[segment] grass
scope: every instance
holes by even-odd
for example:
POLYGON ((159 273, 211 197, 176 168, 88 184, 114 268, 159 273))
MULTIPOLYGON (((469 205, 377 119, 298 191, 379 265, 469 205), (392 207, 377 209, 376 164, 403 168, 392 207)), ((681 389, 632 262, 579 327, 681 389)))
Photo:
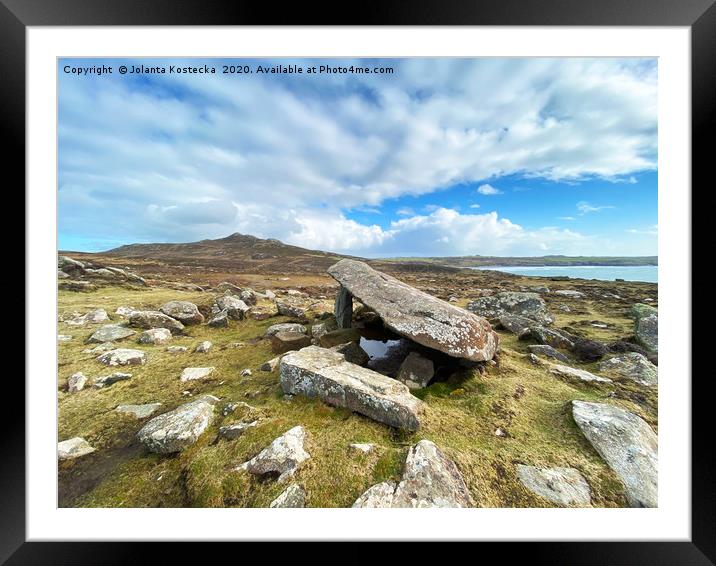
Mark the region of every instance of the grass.
MULTIPOLYGON (((525 358, 528 344, 501 332, 502 348, 498 363, 483 374, 470 369, 415 393, 427 404, 422 427, 415 434, 400 432, 343 409, 331 407, 317 400, 298 397, 285 399, 280 388, 278 372, 261 372, 258 367, 273 356, 268 340, 255 341, 270 325, 289 320, 281 316, 262 321, 248 320, 231 323, 228 329, 214 329, 204 325, 187 327, 187 335, 174 337, 170 344, 188 346, 187 353, 169 354, 165 346, 137 345, 134 336, 118 344, 147 351, 148 363, 127 369, 134 377, 101 390, 90 387, 72 396, 65 391, 67 377, 80 370, 91 378, 116 371, 97 362, 96 355, 81 352, 94 346, 83 343, 96 327, 59 326, 59 333, 73 335, 72 341, 59 343, 58 430, 60 440, 81 435, 99 450, 92 456, 60 464, 60 478, 70 486, 87 476, 101 454, 108 455, 94 480, 67 499, 67 505, 98 507, 265 507, 288 486, 271 480, 260 480, 232 469, 257 454, 279 435, 300 423, 308 433, 306 449, 312 457, 296 472, 295 480, 306 488, 310 507, 349 507, 364 490, 380 481, 399 480, 408 448, 423 437, 434 441, 460 468, 477 507, 544 507, 552 504, 528 492, 516 478, 515 463, 578 468, 591 485, 594 507, 626 506, 623 487, 571 420, 570 400, 577 399, 614 403, 640 415, 656 429, 657 392, 629 382, 599 385, 570 382, 553 376, 546 366, 534 366, 525 358), (133 437, 144 422, 114 411, 116 405, 162 402, 162 413, 206 392, 221 398, 214 423, 198 442, 177 456, 158 456, 136 447, 133 437), (256 419, 260 422, 236 440, 218 439, 218 427, 226 423, 256 419), (212 381, 181 383, 178 376, 185 367, 216 366, 212 381), (225 417, 220 410, 231 401, 242 401, 251 405, 225 417), (348 447, 352 442, 373 443, 376 449, 366 455, 348 447), (215 346, 206 354, 193 353, 193 347, 203 340, 211 340, 215 346), (498 426, 508 433, 505 438, 494 435, 498 426), (252 376, 240 377, 244 368, 252 369, 252 376)), ((106 287, 87 293, 59 292, 59 313, 104 308, 111 314, 119 305, 154 309, 170 299, 186 299, 205 306, 212 302, 213 294, 157 288, 137 289, 106 287)), ((632 324, 621 311, 589 301, 581 301, 586 314, 558 313, 557 326, 574 325, 578 320, 597 319, 609 323, 614 337, 623 336, 632 324)), ((584 326, 584 332, 603 340, 599 329, 584 326)), ((594 372, 593 364, 583 367, 594 372)))

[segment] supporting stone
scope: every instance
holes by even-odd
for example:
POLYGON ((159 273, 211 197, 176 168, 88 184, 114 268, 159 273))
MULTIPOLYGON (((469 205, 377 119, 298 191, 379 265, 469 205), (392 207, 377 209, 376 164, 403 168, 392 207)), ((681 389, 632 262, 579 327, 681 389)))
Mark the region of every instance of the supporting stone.
POLYGON ((351 294, 342 284, 340 287, 335 301, 334 314, 339 328, 350 328, 352 323, 353 299, 351 294))

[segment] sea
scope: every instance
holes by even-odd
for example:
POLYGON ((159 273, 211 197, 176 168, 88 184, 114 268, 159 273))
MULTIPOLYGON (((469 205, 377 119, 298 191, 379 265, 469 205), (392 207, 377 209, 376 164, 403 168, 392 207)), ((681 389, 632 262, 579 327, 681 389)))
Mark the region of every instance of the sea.
POLYGON ((571 278, 590 279, 609 281, 620 279, 627 281, 658 283, 658 266, 645 266, 484 266, 471 268, 479 270, 485 269, 505 272, 523 276, 534 276, 543 277, 566 276, 571 278))

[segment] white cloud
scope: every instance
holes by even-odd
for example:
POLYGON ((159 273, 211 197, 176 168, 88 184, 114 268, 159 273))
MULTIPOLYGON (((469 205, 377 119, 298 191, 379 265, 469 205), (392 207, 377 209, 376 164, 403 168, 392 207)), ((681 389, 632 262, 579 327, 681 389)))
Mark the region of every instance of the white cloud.
POLYGON ((415 212, 412 208, 408 207, 401 207, 403 208, 399 208, 396 212, 397 215, 404 216, 411 216, 415 214, 415 212))
POLYGON ((502 191, 488 184, 483 184, 477 188, 477 193, 484 195, 493 195, 502 194, 502 191))
POLYGON ((586 201, 581 201, 577 203, 576 208, 582 215, 593 212, 598 212, 607 209, 612 209, 616 207, 608 205, 595 206, 586 201))
POLYGON ((471 204, 469 207, 472 209, 476 209, 480 208, 480 205, 478 204, 471 204))
POLYGON ((561 216, 556 218, 562 220, 571 221, 575 220, 575 217, 569 216, 561 216))
POLYGON ((625 230, 629 233, 637 235, 641 235, 658 236, 658 225, 654 225, 650 227, 645 229, 638 229, 634 228, 625 230))

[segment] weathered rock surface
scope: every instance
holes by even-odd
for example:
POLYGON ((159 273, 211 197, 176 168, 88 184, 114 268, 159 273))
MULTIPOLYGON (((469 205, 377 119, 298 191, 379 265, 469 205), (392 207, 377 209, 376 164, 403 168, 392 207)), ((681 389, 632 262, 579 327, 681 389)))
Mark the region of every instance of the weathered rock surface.
POLYGON ((132 378, 132 374, 129 373, 117 372, 112 373, 112 374, 95 378, 93 384, 97 388, 101 388, 109 386, 120 381, 128 380, 132 378))
POLYGON ((270 372, 275 371, 278 367, 280 362, 281 356, 277 356, 264 363, 260 368, 261 371, 270 372))
POLYGON ((602 358, 608 351, 606 344, 593 340, 580 338, 575 340, 571 348, 572 353, 580 360, 587 362, 593 362, 602 358))
POLYGON ((599 366, 599 370, 609 374, 633 381, 640 384, 648 386, 652 386, 658 384, 658 368, 640 353, 630 352, 600 362, 599 366))
POLYGON ((517 464, 516 469, 518 478, 525 487, 537 495, 561 506, 573 506, 582 507, 589 506, 591 502, 591 493, 589 485, 580 472, 573 468, 556 467, 552 468, 541 468, 517 464))
POLYGON ((306 436, 305 429, 301 426, 296 426, 277 438, 266 448, 253 458, 236 469, 245 470, 255 475, 277 474, 279 482, 284 481, 293 475, 302 462, 310 458, 310 454, 303 448, 306 436))
POLYGON ((658 499, 658 439, 651 427, 642 419, 633 413, 612 405, 579 401, 575 400, 572 404, 573 418, 585 436, 604 460, 620 478, 625 486, 627 499, 632 507, 657 507, 658 499))
POLYGON ((111 324, 109 325, 105 325, 96 330, 87 340, 88 343, 104 343, 114 341, 119 341, 134 335, 137 333, 134 330, 120 325, 111 324))
POLYGON ((349 342, 344 344, 340 344, 330 349, 343 355, 348 362, 361 366, 366 366, 370 360, 369 355, 361 348, 357 342, 349 342))
POLYGON ((350 342, 358 342, 361 336, 359 331, 354 328, 348 328, 344 329, 340 329, 331 331, 321 335, 318 339, 318 342, 321 347, 327 348, 331 348, 342 344, 346 344, 350 342))
POLYGON ((215 315, 225 311, 228 317, 235 320, 243 320, 250 308, 244 301, 230 295, 224 295, 216 299, 213 307, 212 312, 215 315))
POLYGON ((144 329, 161 328, 166 328, 173 334, 181 334, 184 330, 184 326, 181 322, 158 311, 135 311, 130 314, 128 318, 130 326, 144 329))
POLYGON ((497 318, 506 314, 510 314, 522 316, 544 325, 550 325, 554 320, 547 310, 546 303, 537 293, 525 292, 503 291, 490 296, 482 297, 467 304, 468 310, 486 318, 497 318))
POLYGON ((113 366, 136 365, 143 365, 146 361, 146 353, 140 350, 120 348, 118 349, 111 350, 97 357, 97 361, 106 365, 113 366))
POLYGON ((229 320, 227 311, 221 311, 213 316, 207 323, 210 327, 218 328, 227 327, 229 323, 229 320))
POLYGON ((195 304, 187 301, 176 301, 169 301, 160 307, 160 311, 170 317, 179 321, 185 325, 199 324, 204 321, 204 317, 195 304))
POLYGON ((72 340, 72 336, 70 335, 57 334, 57 341, 60 342, 67 342, 72 340))
POLYGON ((268 505, 271 508, 304 508, 306 505, 306 492, 302 487, 296 484, 290 486, 268 505))
POLYGON ((72 438, 58 443, 58 460, 67 460, 77 458, 91 453, 95 451, 84 438, 76 437, 72 438))
POLYGON ((404 383, 411 389, 419 389, 427 386, 434 376, 434 365, 432 360, 426 358, 415 352, 411 352, 402 363, 397 376, 398 380, 404 383))
POLYGON ((215 367, 190 367, 183 370, 179 380, 183 382, 190 381, 207 379, 215 371, 215 367))
POLYGON ((564 297, 575 299, 582 298, 584 297, 584 293, 575 290, 563 289, 554 291, 554 294, 564 297))
POLYGON ((214 419, 214 406, 219 400, 215 397, 207 395, 186 404, 182 405, 170 412, 157 416, 147 423, 137 434, 138 439, 152 452, 164 454, 179 452, 196 442, 214 419))
POLYGON ((571 349, 574 345, 575 338, 566 332, 560 330, 547 328, 543 326, 533 326, 530 330, 530 336, 541 344, 545 344, 557 348, 571 349))
POLYGON ((338 290, 334 305, 334 314, 338 328, 350 328, 352 323, 353 305, 352 295, 350 293, 342 284, 338 290))
POLYGON ((170 346, 166 348, 166 351, 170 353, 182 353, 187 352, 188 348, 183 346, 170 346))
POLYGON ((83 315, 79 315, 72 319, 65 320, 64 322, 69 325, 76 326, 83 326, 87 324, 97 324, 108 321, 109 317, 105 309, 95 309, 83 315))
POLYGON ((300 320, 306 320, 306 308, 297 302, 288 300, 277 300, 276 303, 277 310, 279 314, 300 320))
POLYGON ((559 364, 556 364, 552 366, 550 371, 554 374, 564 377, 576 379, 586 382, 599 382, 608 383, 613 380, 599 376, 585 370, 577 369, 572 367, 559 364))
POLYGON ((349 443, 349 448, 354 451, 364 454, 368 454, 374 450, 375 445, 371 443, 349 443))
POLYGON ((524 316, 504 313, 498 317, 500 327, 501 327, 518 336, 518 338, 525 338, 530 332, 530 327, 534 326, 535 321, 524 316))
POLYGON ((161 403, 150 403, 152 404, 132 405, 120 405, 116 407, 115 411, 122 413, 130 414, 138 419, 148 418, 161 407, 161 403))
POLYGON ((197 345, 194 351, 197 353, 206 353, 211 349, 213 345, 212 342, 208 341, 203 341, 198 345, 197 345))
POLYGON ((234 423, 227 425, 219 427, 219 435, 222 437, 230 440, 235 439, 242 435, 245 431, 256 426, 258 423, 258 421, 251 421, 253 422, 245 423, 242 422, 238 423, 234 423))
POLYGON ((273 336, 279 332, 293 332, 302 334, 306 334, 307 330, 306 326, 296 323, 282 323, 269 326, 266 330, 264 336, 269 338, 273 336))
POLYGON ((649 305, 637 304, 632 306, 632 312, 635 321, 634 330, 637 341, 650 352, 658 352, 658 311, 649 305))
POLYGON ((74 393, 78 392, 82 390, 86 384, 88 378, 81 372, 77 372, 69 377, 67 384, 69 393, 74 393))
POLYGON ((311 345, 311 339, 305 334, 294 332, 288 332, 283 331, 275 333, 271 338, 271 347, 274 354, 282 354, 289 351, 298 350, 307 346, 311 345))
POLYGON ((329 274, 348 290, 351 295, 378 314, 388 328, 424 346, 438 350, 455 357, 478 361, 492 359, 498 347, 499 339, 487 320, 418 290, 392 277, 375 270, 363 262, 345 259, 328 268, 329 274))
POLYGON ((465 482, 456 465, 442 453, 434 443, 428 440, 421 440, 409 451, 400 483, 384 482, 371 487, 354 503, 353 507, 391 507, 395 508, 472 507, 471 498, 465 482))
POLYGON ((328 404, 346 408, 393 427, 415 431, 419 427, 422 402, 410 394, 409 389, 404 384, 378 373, 346 361, 342 354, 314 346, 310 346, 297 352, 292 352, 282 357, 280 365, 280 380, 283 391, 288 394, 301 394, 310 397, 317 397, 328 404))
POLYGON ((160 345, 165 344, 172 339, 172 334, 167 328, 154 328, 145 331, 139 336, 138 342, 142 344, 147 344, 160 345))
POLYGON ((532 353, 541 356, 552 358, 565 363, 569 363, 571 361, 568 357, 552 347, 548 345, 529 345, 528 350, 532 353))

